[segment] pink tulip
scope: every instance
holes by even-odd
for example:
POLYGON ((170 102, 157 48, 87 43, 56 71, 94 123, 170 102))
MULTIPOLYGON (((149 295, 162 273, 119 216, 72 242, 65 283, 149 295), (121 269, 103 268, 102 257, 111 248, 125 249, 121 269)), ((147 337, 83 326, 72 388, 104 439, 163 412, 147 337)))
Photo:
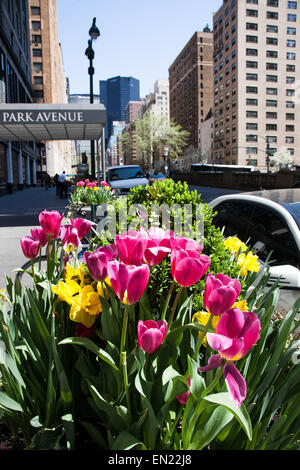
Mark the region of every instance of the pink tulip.
POLYGON ((202 252, 203 248, 203 245, 200 245, 198 241, 181 236, 176 236, 178 237, 172 237, 171 240, 171 249, 183 249, 186 251, 198 252, 202 252))
POLYGON ((85 252, 83 256, 83 261, 87 266, 89 270, 90 274, 93 279, 98 281, 103 282, 107 276, 107 265, 108 261, 116 260, 118 253, 117 249, 114 243, 106 246, 97 248, 94 252, 85 252))
MULTIPOLYGON (((188 399, 190 394, 190 390, 188 390, 188 391, 177 396, 176 397, 178 401, 182 404, 186 404, 186 403, 188 399)), ((189 388, 191 384, 191 380, 189 376, 187 379, 187 384, 189 388)))
POLYGON ((72 225, 64 225, 61 229, 61 240, 65 251, 68 253, 79 247, 81 243, 80 240, 77 229, 72 225))
POLYGON ((134 265, 139 266, 143 264, 144 262, 143 258, 145 250, 147 246, 148 241, 148 237, 145 231, 129 231, 121 235, 116 235, 115 239, 115 243, 117 247, 119 255, 119 260, 127 265, 134 265))
POLYGON ((74 219, 70 219, 70 224, 74 226, 78 230, 78 234, 81 241, 84 237, 85 237, 90 230, 94 223, 86 219, 78 218, 74 219))
POLYGON ((85 182, 84 181, 80 181, 76 183, 78 184, 75 186, 80 187, 81 187, 85 186, 85 182))
POLYGON ((162 343, 166 335, 167 331, 167 324, 165 321, 159 320, 158 321, 148 320, 145 321, 139 320, 137 325, 138 343, 141 349, 149 354, 156 350, 162 343))
POLYGON ((137 266, 129 266, 119 261, 115 260, 107 262, 107 273, 113 289, 118 297, 124 304, 131 305, 139 301, 145 290, 149 279, 150 271, 148 265, 144 264, 137 266))
POLYGON ((228 390, 232 398, 239 408, 246 397, 247 391, 246 383, 243 377, 234 365, 233 361, 238 360, 245 356, 256 343, 260 337, 259 335, 261 327, 260 321, 256 314, 252 312, 243 312, 239 309, 235 308, 233 309, 228 309, 221 317, 217 325, 216 333, 207 333, 207 341, 211 348, 217 350, 219 353, 210 357, 207 366, 198 368, 202 372, 212 370, 224 365, 223 373, 228 390))
POLYGON ((45 210, 39 214, 39 221, 41 226, 48 237, 53 240, 58 238, 60 232, 61 222, 63 218, 63 213, 61 216, 58 211, 49 211, 45 210))
POLYGON ((110 186, 107 182, 103 181, 101 181, 100 184, 100 186, 105 187, 109 187, 110 186))
POLYGON ((173 249, 171 255, 171 270, 173 279, 182 287, 188 287, 193 285, 201 279, 208 269, 210 264, 210 260, 208 256, 204 255, 200 255, 200 253, 196 251, 191 251, 189 252, 182 249, 173 249))
POLYGON ((33 259, 37 257, 39 251, 40 245, 39 241, 38 240, 34 240, 33 238, 29 236, 24 236, 26 237, 21 238, 20 242, 23 253, 26 258, 33 259))
POLYGON ((106 256, 108 261, 115 260, 118 256, 118 251, 116 245, 113 243, 110 244, 106 246, 99 247, 94 251, 105 253, 106 256))
POLYGON ((144 261, 150 266, 154 266, 160 263, 167 255, 167 254, 171 252, 170 244, 170 240, 174 232, 166 231, 160 228, 155 227, 148 230, 148 240, 146 248, 144 254, 144 261))
POLYGON ((204 296, 204 306, 207 311, 214 315, 220 316, 223 312, 230 308, 236 301, 241 291, 241 285, 239 281, 231 278, 223 274, 218 274, 214 277, 210 272, 206 279, 205 285, 204 296))
POLYGON ((39 228, 35 228, 31 229, 31 236, 33 239, 34 240, 39 242, 39 244, 40 248, 45 246, 47 244, 48 240, 48 238, 44 231, 41 227, 37 227, 39 228))

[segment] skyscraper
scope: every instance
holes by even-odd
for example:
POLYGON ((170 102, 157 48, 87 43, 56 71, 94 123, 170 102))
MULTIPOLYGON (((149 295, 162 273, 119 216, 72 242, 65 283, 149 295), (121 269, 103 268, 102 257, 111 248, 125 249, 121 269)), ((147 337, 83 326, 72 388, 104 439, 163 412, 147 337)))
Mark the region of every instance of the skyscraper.
POLYGON ((191 38, 173 62, 169 68, 170 115, 170 118, 190 133, 189 143, 194 147, 198 148, 200 144, 199 139, 199 125, 204 121, 213 105, 213 35, 209 28, 206 26, 202 32, 195 32, 191 38))
POLYGON ((296 60, 300 55, 300 2, 284 0, 223 0, 223 5, 214 15, 214 130, 214 160, 219 163, 244 165, 249 164, 263 170, 268 166, 268 157, 284 146, 296 160, 294 163, 299 163, 300 135, 296 130, 300 123, 300 109, 295 103, 295 85, 299 85, 300 67, 296 60))
POLYGON ((107 142, 112 132, 112 125, 113 121, 125 121, 125 113, 126 107, 129 101, 140 101, 140 86, 139 82, 136 78, 116 76, 108 79, 100 81, 100 102, 104 104, 106 111, 107 120, 106 124, 105 135, 106 142, 107 142))

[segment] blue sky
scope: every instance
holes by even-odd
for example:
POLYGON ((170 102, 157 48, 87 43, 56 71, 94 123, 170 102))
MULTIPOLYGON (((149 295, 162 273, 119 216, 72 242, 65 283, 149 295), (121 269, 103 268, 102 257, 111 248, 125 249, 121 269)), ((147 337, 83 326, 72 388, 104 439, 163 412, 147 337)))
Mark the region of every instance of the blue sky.
POLYGON ((141 98, 153 90, 154 82, 158 79, 168 78, 168 68, 196 30, 201 31, 207 23, 212 29, 212 14, 222 5, 222 0, 87 0, 57 0, 58 10, 59 40, 62 46, 65 72, 70 81, 70 93, 89 93, 88 60, 84 54, 89 37, 88 32, 94 16, 97 20, 96 23, 102 35, 92 44, 95 54, 94 65, 95 69, 94 82, 94 94, 99 93, 99 80, 106 79, 117 75, 126 76, 132 76, 140 80, 140 86, 141 98))

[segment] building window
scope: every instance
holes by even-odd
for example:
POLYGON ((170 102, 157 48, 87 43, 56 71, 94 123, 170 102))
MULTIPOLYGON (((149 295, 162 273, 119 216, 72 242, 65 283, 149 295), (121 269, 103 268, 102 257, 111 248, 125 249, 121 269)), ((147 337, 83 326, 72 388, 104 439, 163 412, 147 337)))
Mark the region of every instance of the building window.
POLYGON ((42 63, 40 62, 34 62, 33 65, 33 69, 34 73, 37 73, 42 72, 42 63))
POLYGON ((287 64, 286 67, 286 71, 289 72, 295 72, 295 65, 287 64))
POLYGON ((247 73, 246 76, 246 80, 253 80, 257 81, 258 79, 258 74, 252 73, 247 73))
POLYGON ((293 144, 294 142, 294 137, 292 136, 287 136, 285 139, 285 143, 289 143, 293 144))
POLYGON ((271 45, 278 45, 278 39, 276 38, 267 37, 266 40, 266 44, 271 45))
POLYGON ((292 27, 287 27, 287 34, 290 35, 296 35, 296 28, 292 27))
POLYGON ((247 35, 246 38, 246 42, 257 43, 258 43, 258 38, 257 36, 247 35))
POLYGON ((251 135, 246 135, 246 142, 257 142, 258 140, 258 139, 257 135, 249 134, 251 135))
POLYGON ((296 41, 294 40, 288 39, 287 42, 287 47, 296 47, 296 41))
POLYGON ((253 111, 247 110, 246 113, 246 117, 249 118, 256 118, 258 117, 258 113, 257 111, 253 111))
POLYGON ((248 9, 246 9, 246 16, 257 17, 258 17, 258 10, 248 9))
POLYGON ((286 92, 286 96, 295 96, 295 90, 293 89, 287 89, 286 92))
POLYGON ((247 98, 246 101, 246 105, 253 106, 257 106, 258 104, 258 100, 256 99, 251 98, 247 98))
POLYGON ((256 154, 258 153, 258 149, 255 147, 247 147, 246 150, 247 153, 250 154, 256 154))
POLYGON ((257 94, 258 92, 258 87, 252 86, 247 86, 246 89, 246 93, 252 93, 257 94))
POLYGON ((286 128, 286 132, 294 132, 294 125, 286 125, 285 128, 286 128))
POLYGON ((276 63, 267 63, 266 65, 266 69, 269 70, 277 70, 278 66, 276 63))
POLYGON ((287 17, 287 21, 294 22, 298 21, 297 20, 297 15, 295 14, 288 14, 287 17))
POLYGON ((267 6, 276 7, 278 7, 278 0, 267 0, 267 6))
POLYGON ((286 101, 286 108, 295 108, 295 102, 293 101, 286 101))
POLYGON ((295 114, 293 113, 286 113, 286 120, 294 120, 295 118, 295 114))
POLYGON ((40 44, 41 42, 41 35, 37 35, 33 34, 32 37, 32 42, 36 44, 40 44))
POLYGON ((41 29, 41 25, 40 21, 33 21, 31 22, 32 28, 33 31, 37 31, 41 29))
POLYGON ((278 26, 276 25, 267 25, 266 30, 268 32, 274 33, 278 33, 278 26))
POLYGON ((267 19, 278 19, 278 13, 276 12, 267 11, 267 19))
POLYGON ((34 57, 42 57, 42 49, 33 48, 32 51, 33 58, 34 57))
POLYGON ((34 97, 36 98, 43 99, 44 95, 43 90, 34 90, 34 97))
POLYGON ((246 23, 246 29, 249 30, 258 30, 258 24, 256 23, 246 23))
POLYGON ((269 119, 277 119, 277 112, 266 112, 266 118, 269 119))
POLYGON ((34 85, 42 85, 43 83, 43 77, 41 76, 35 76, 33 77, 34 85))
POLYGON ((276 51, 271 51, 267 50, 266 53, 266 57, 268 57, 277 58, 278 56, 278 52, 276 51))
POLYGON ((291 9, 297 9, 297 1, 288 1, 288 8, 291 9))
POLYGON ((286 56, 287 59, 290 60, 295 60, 296 58, 296 54, 294 53, 288 52, 286 56))
POLYGON ((36 15, 40 16, 40 7, 38 6, 31 6, 31 15, 33 15, 33 16, 35 15, 38 16, 36 15))
POLYGON ((258 68, 258 62, 254 61, 246 61, 246 67, 249 68, 258 68))
POLYGON ((272 95, 277 95, 277 88, 267 88, 266 91, 267 94, 272 95))
POLYGON ((249 130, 257 130, 258 128, 258 124, 256 123, 246 123, 246 129, 249 130))
POLYGON ((269 107, 277 107, 277 100, 266 100, 266 106, 269 107))
POLYGON ((295 83, 295 77, 291 77, 290 76, 286 77, 286 83, 295 83))
POLYGON ((269 82, 277 82, 277 76, 273 75, 267 75, 266 77, 266 81, 269 82))
POLYGON ((246 48, 246 55, 253 56, 257 56, 258 54, 258 50, 256 49, 252 49, 248 48, 247 50, 246 48))
POLYGON ((256 4, 257 5, 258 4, 258 0, 247 0, 247 3, 250 4, 256 4))
POLYGON ((273 131, 277 131, 277 124, 266 124, 266 131, 270 131, 269 130, 273 131))

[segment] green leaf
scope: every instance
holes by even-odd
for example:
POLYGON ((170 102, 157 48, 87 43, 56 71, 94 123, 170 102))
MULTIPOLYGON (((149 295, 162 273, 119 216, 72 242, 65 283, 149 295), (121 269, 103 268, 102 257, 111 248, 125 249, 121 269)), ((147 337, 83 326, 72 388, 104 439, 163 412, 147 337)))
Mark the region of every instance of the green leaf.
POLYGON ((128 432, 126 431, 122 431, 115 440, 112 447, 112 450, 129 450, 134 448, 139 447, 139 450, 147 450, 144 444, 137 438, 128 432))
POLYGON ((229 422, 233 419, 233 414, 226 407, 222 406, 218 406, 216 407, 208 405, 203 411, 200 417, 195 426, 196 430, 193 435, 191 441, 189 445, 189 449, 196 450, 202 450, 206 446, 212 442, 229 422))
POLYGON ((217 404, 221 405, 228 409, 236 418, 239 422, 241 426, 244 430, 247 436, 250 441, 252 440, 252 426, 250 418, 247 410, 244 404, 239 407, 237 407, 231 398, 228 392, 220 393, 205 396, 204 400, 217 404))
POLYGON ((170 365, 170 366, 166 368, 162 375, 162 383, 163 387, 165 385, 171 380, 176 377, 181 376, 181 374, 170 365))
POLYGON ((95 354, 112 367, 116 370, 120 370, 119 369, 112 358, 107 352, 100 348, 88 338, 80 337, 68 337, 70 338, 66 338, 58 343, 59 345, 70 344, 82 346, 86 348, 95 354))
POLYGON ((23 412, 23 410, 20 404, 4 393, 2 392, 0 392, 0 407, 5 407, 3 408, 9 409, 14 411, 23 412))

